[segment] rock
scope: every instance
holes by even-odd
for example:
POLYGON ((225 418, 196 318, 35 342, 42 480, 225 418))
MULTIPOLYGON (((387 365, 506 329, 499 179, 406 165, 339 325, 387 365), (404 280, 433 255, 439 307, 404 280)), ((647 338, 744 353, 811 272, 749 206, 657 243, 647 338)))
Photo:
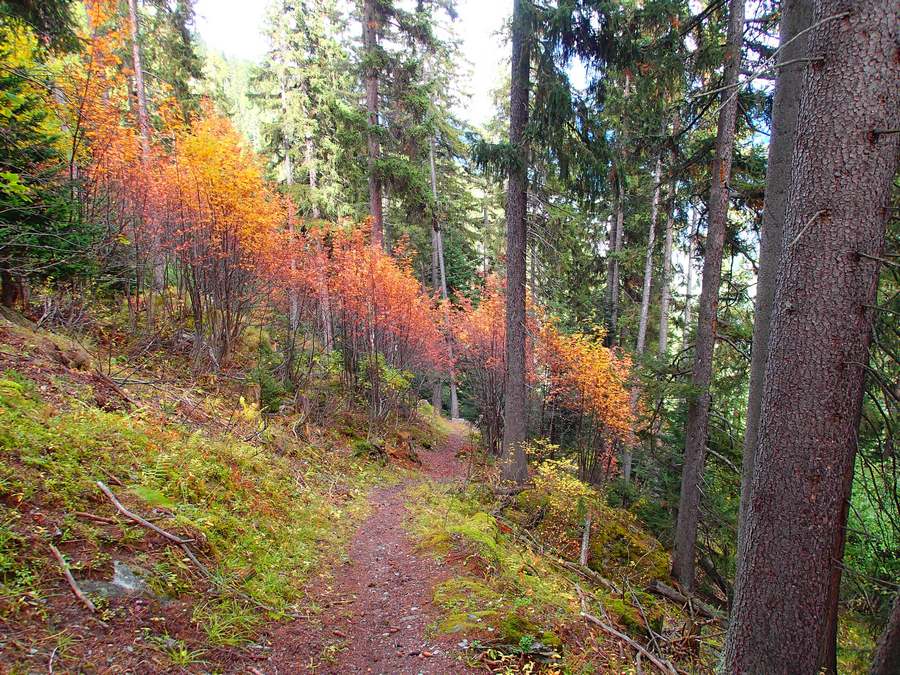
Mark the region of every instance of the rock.
POLYGON ((143 579, 131 568, 127 564, 114 559, 113 564, 114 572, 112 578, 108 581, 86 580, 78 582, 83 590, 89 593, 95 593, 110 598, 143 595, 151 597, 157 597, 143 579))

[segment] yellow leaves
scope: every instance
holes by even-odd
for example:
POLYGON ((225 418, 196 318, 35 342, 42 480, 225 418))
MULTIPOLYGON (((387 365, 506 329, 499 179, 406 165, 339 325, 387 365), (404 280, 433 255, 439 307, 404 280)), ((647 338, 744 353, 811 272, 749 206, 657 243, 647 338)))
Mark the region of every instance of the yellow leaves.
POLYGON ((602 331, 590 336, 584 333, 562 334, 549 319, 541 327, 538 345, 539 356, 547 371, 550 394, 563 405, 596 417, 609 429, 623 437, 631 433, 634 420, 626 384, 631 365, 627 356, 618 354, 602 344, 602 331))

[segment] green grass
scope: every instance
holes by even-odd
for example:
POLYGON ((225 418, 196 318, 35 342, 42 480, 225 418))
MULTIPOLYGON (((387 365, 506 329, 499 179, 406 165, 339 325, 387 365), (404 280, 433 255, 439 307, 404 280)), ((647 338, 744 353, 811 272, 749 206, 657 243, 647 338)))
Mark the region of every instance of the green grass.
POLYGON ((442 557, 454 550, 466 552, 470 564, 484 572, 481 576, 466 575, 453 578, 435 588, 434 601, 443 611, 435 627, 437 631, 464 634, 476 631, 485 636, 491 635, 516 645, 523 637, 539 639, 545 644, 560 644, 555 632, 557 627, 577 614, 578 602, 571 581, 551 567, 546 560, 517 545, 508 535, 502 533, 496 521, 487 511, 475 487, 461 494, 448 486, 427 483, 412 488, 411 501, 419 505, 409 526, 421 546, 442 557))
MULTIPOLYGON (((142 527, 124 526, 124 537, 110 540, 103 528, 65 515, 77 511, 109 514, 113 511, 96 486, 97 479, 106 482, 127 505, 144 514, 156 506, 171 515, 158 523, 168 530, 188 534, 222 585, 248 595, 253 601, 226 598, 197 607, 193 616, 214 644, 235 644, 251 639, 264 617, 257 607, 261 604, 274 608, 276 618, 302 602, 305 583, 326 557, 338 555, 366 510, 368 487, 391 476, 389 470, 336 451, 327 452, 295 442, 278 448, 252 445, 227 436, 215 437, 168 423, 153 413, 140 410, 130 414, 106 412, 72 401, 71 409, 59 412, 40 400, 33 384, 10 372, 0 378, 0 499, 0 559, 0 615, 15 611, 15 606, 42 592, 41 573, 48 567, 44 550, 35 550, 34 540, 48 539, 55 524, 61 530, 60 542, 78 540, 89 557, 84 569, 108 567, 111 549, 139 547, 148 534, 142 527), (54 524, 26 525, 20 510, 6 504, 33 504, 43 512, 56 515, 54 524), (110 475, 126 486, 112 485, 110 475)), ((190 568, 177 551, 166 547, 146 560, 150 586, 164 595, 177 596, 190 590, 190 568)))

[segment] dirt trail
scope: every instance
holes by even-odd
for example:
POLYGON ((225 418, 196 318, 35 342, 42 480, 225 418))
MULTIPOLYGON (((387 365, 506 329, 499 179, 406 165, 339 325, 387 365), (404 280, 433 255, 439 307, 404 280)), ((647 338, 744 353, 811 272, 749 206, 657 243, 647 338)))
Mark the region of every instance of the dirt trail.
MULTIPOLYGON (((349 562, 335 569, 333 587, 320 589, 316 597, 325 609, 305 631, 307 640, 298 643, 297 627, 286 626, 270 637, 273 651, 267 662, 257 664, 258 671, 269 674, 313 671, 319 673, 383 673, 387 675, 449 674, 475 672, 458 659, 457 640, 443 636, 427 639, 426 628, 437 616, 431 601, 434 586, 451 576, 451 572, 426 553, 417 553, 405 529, 407 489, 417 481, 413 479, 375 490, 370 496, 371 514, 358 530, 349 548, 349 562)), ((464 430, 451 435, 441 447, 420 453, 424 473, 433 479, 445 481, 463 477, 466 469, 456 454, 465 441, 464 430)))

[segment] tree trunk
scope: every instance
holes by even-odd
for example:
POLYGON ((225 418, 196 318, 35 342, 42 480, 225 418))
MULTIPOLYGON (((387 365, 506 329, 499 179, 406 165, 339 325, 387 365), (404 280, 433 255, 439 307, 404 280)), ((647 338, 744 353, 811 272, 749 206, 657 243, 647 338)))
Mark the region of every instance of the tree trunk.
MULTIPOLYGON (((429 140, 429 159, 432 195, 435 203, 433 207, 431 239, 432 247, 431 265, 432 285, 435 292, 442 295, 442 277, 440 270, 439 256, 441 255, 439 238, 440 236, 436 205, 438 198, 434 157, 434 147, 433 140, 429 140)), ((443 406, 442 393, 443 385, 442 380, 438 379, 433 385, 432 406, 437 413, 441 413, 443 406)))
POLYGON ((895 599, 889 621, 880 637, 871 669, 871 675, 896 675, 900 670, 900 593, 895 599))
MULTIPOLYGON (((787 197, 791 175, 791 163, 797 130, 800 96, 808 63, 796 63, 779 69, 773 106, 766 183, 765 199, 760 234, 759 260, 746 427, 744 439, 736 569, 739 576, 741 564, 740 549, 746 534, 746 507, 749 503, 752 478, 754 470, 760 407, 766 363, 776 277, 782 246, 787 197)), ((777 58, 780 63, 806 57, 807 34, 797 35, 811 24, 814 0, 786 0, 782 5, 782 15, 780 27, 780 44, 785 45, 777 58)))
POLYGON ((683 348, 687 348, 689 336, 689 328, 693 322, 692 313, 693 287, 693 260, 695 252, 695 240, 697 235, 698 223, 698 213, 696 208, 689 204, 689 229, 687 258, 685 276, 685 303, 683 319, 684 323, 683 334, 683 348))
POLYGON ((137 0, 128 0, 128 5, 131 36, 133 65, 136 91, 138 126, 141 140, 142 162, 147 163, 150 153, 150 131, 142 64, 139 39, 139 16, 137 6, 137 0))
POLYGON ((785 672, 816 672, 824 640, 831 629, 828 617, 835 581, 839 582, 847 498, 852 481, 865 374, 872 331, 870 306, 874 304, 892 181, 897 168, 898 134, 877 132, 900 127, 900 64, 895 55, 900 32, 900 6, 880 0, 863 0, 849 5, 841 0, 817 0, 808 52, 819 59, 807 72, 800 108, 780 267, 777 278, 759 423, 757 449, 733 613, 725 650, 725 670, 730 673, 785 672))
MULTIPOLYGON (((645 351, 646 337, 649 315, 650 297, 652 285, 653 256, 655 240, 656 224, 660 191, 661 157, 658 157, 653 176, 654 186, 651 204, 651 210, 643 281, 642 298, 635 354, 639 359, 645 351)), ((633 457, 631 444, 624 444, 622 454, 622 472, 625 483, 630 483, 633 457)), ((631 388, 630 401, 631 410, 636 412, 639 395, 639 391, 636 384, 631 388)))
POLYGON ((0 303, 5 307, 12 309, 18 301, 22 298, 21 283, 7 269, 0 269, 0 303))
POLYGON ((656 231, 656 221, 658 214, 658 209, 660 193, 660 180, 662 165, 662 160, 660 156, 657 160, 653 176, 654 187, 651 205, 651 212, 648 233, 648 239, 643 280, 642 298, 635 354, 639 356, 644 354, 649 317, 650 299, 652 285, 653 259, 656 231))
POLYGON ((365 83, 368 129, 367 136, 368 160, 368 179, 370 210, 372 222, 372 241, 380 246, 383 242, 384 236, 382 193, 382 184, 376 164, 381 154, 378 131, 379 121, 379 73, 377 65, 378 49, 378 33, 381 23, 377 0, 365 0, 362 26, 363 36, 364 57, 367 61, 365 72, 365 83))
MULTIPOLYGON (((671 176, 667 186, 666 209, 666 220, 662 266, 661 270, 660 311, 658 343, 658 351, 661 358, 666 356, 668 348, 668 325, 671 296, 672 258, 673 237, 675 198, 675 178, 671 176)), ((675 153, 673 151, 673 160, 672 167, 674 168, 675 153)), ((674 131, 678 130, 677 122, 674 131)))
POLYGON ((695 547, 699 517, 700 481, 704 465, 707 440, 713 355, 716 331, 716 318, 729 199, 729 189, 737 107, 737 93, 735 89, 740 71, 744 13, 744 0, 729 0, 729 15, 723 84, 726 88, 721 95, 714 160, 712 164, 708 227, 692 380, 693 394, 689 403, 685 450, 673 561, 673 574, 687 591, 694 589, 695 547))
POLYGON ((616 170, 616 193, 614 209, 614 219, 611 223, 610 236, 608 270, 607 297, 609 309, 609 319, 608 332, 606 341, 608 346, 615 346, 618 342, 618 329, 620 264, 619 255, 622 249, 624 236, 624 204, 625 194, 624 177, 620 170, 616 170))
POLYGON ((527 228, 526 224, 528 148, 524 132, 528 123, 530 78, 529 18, 525 0, 514 0, 512 27, 512 43, 510 109, 510 142, 516 157, 509 170, 507 205, 506 367, 504 409, 504 431, 501 464, 502 479, 522 484, 527 480, 527 461, 524 447, 527 431, 527 413, 525 345, 526 335, 525 327, 526 255, 527 228))

